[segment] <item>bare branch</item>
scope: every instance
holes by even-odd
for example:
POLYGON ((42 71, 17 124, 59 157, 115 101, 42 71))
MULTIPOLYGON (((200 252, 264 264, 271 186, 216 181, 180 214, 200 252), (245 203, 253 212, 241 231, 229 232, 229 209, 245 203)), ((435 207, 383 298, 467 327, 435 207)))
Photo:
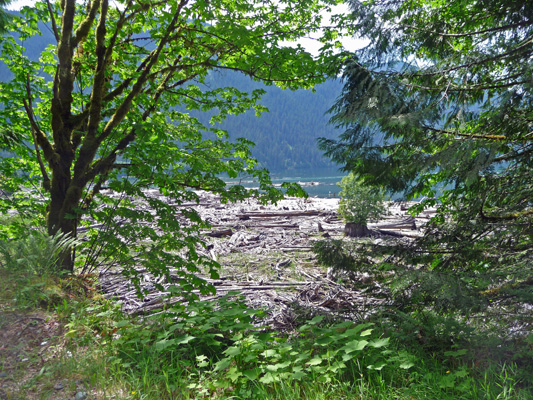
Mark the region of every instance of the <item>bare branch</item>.
MULTIPOLYGON (((51 144, 42 131, 36 121, 34 116, 32 102, 31 89, 29 83, 29 75, 26 83, 27 99, 23 99, 23 102, 28 119, 30 123, 32 132, 32 136, 34 140, 43 150, 45 157, 48 162, 52 162, 55 152, 51 144)), ((37 157, 40 157, 39 153, 37 157)), ((43 176, 44 179, 44 173, 43 176)))
POLYGON ((52 7, 49 0, 47 0, 47 5, 49 12, 51 20, 52 25, 52 29, 57 43, 59 42, 60 38, 59 33, 56 22, 52 7))
MULTIPOLYGON (((35 128, 32 126, 31 132, 36 153, 36 155, 43 179, 43 187, 46 191, 50 191, 50 179, 49 177, 42 159, 37 141, 37 136, 35 128)), ((24 103, 28 116, 36 125, 34 116, 33 107, 32 94, 31 96, 30 78, 28 74, 26 82, 26 89, 28 100, 24 99, 24 103)))
POLYGON ((521 138, 523 139, 515 138, 511 138, 504 135, 498 135, 484 134, 486 135, 478 134, 470 134, 462 133, 455 131, 451 131, 442 129, 438 129, 428 126, 424 126, 424 128, 430 131, 449 135, 462 137, 467 138, 481 139, 495 141, 504 141, 508 142, 517 141, 522 141, 529 142, 533 140, 533 139, 521 138))

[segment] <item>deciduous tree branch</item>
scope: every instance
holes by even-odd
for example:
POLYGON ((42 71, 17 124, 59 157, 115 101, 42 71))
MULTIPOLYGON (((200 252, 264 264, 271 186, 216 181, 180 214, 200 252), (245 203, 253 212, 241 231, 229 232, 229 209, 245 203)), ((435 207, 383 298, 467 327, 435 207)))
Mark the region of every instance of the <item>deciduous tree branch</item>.
POLYGON ((47 0, 47 5, 49 12, 52 26, 52 30, 53 32, 57 43, 59 43, 60 38, 54 13, 52 7, 50 3, 50 0, 47 0))

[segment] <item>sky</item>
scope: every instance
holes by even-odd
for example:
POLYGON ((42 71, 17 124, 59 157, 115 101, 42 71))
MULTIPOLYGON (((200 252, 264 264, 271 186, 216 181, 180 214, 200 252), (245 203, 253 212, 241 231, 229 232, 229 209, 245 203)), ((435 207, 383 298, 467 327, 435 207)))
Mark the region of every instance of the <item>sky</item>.
POLYGON ((29 0, 15 0, 17 1, 12 1, 6 8, 10 10, 17 10, 24 6, 29 5, 31 5, 36 2, 35 1, 29 0))
MULTIPOLYGON (((302 39, 297 42, 301 44, 307 51, 316 56, 321 45, 318 41, 309 38, 307 39, 302 39)), ((343 38, 341 41, 344 46, 347 50, 355 50, 362 47, 364 43, 362 40, 353 38, 343 38)), ((17 10, 24 6, 30 6, 36 2, 36 0, 13 0, 6 8, 10 10, 17 10)), ((348 7, 345 3, 337 6, 333 7, 332 14, 340 14, 344 12, 348 13, 348 7)), ((329 21, 328 18, 324 18, 324 22, 326 25, 329 21)))

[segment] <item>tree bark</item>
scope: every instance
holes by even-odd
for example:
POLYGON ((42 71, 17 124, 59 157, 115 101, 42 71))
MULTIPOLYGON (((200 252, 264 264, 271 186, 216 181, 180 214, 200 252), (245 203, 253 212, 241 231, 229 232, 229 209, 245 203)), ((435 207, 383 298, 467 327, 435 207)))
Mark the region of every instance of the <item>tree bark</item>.
POLYGON ((344 230, 344 234, 347 236, 352 237, 366 237, 370 236, 371 232, 366 225, 357 223, 346 223, 344 230))

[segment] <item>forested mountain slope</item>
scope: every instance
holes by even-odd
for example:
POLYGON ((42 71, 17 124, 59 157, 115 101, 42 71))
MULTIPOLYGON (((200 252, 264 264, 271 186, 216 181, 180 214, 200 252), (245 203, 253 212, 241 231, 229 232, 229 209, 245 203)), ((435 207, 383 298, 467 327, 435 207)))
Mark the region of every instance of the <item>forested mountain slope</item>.
MULTIPOLYGON (((257 117, 252 110, 240 116, 230 116, 219 126, 229 132, 232 137, 243 137, 253 141, 256 145, 253 151, 254 156, 265 166, 273 172, 285 172, 297 170, 322 168, 334 165, 325 158, 317 148, 316 138, 321 137, 335 138, 339 132, 332 126, 328 124, 329 116, 327 112, 340 92, 341 84, 337 81, 329 81, 316 87, 316 92, 302 90, 294 91, 282 90, 274 86, 267 87, 263 85, 252 81, 242 75, 234 73, 219 77, 210 77, 219 84, 236 87, 246 92, 263 87, 266 91, 260 103, 268 108, 269 112, 257 117)), ((197 115, 202 122, 207 122, 208 116, 197 115)))

